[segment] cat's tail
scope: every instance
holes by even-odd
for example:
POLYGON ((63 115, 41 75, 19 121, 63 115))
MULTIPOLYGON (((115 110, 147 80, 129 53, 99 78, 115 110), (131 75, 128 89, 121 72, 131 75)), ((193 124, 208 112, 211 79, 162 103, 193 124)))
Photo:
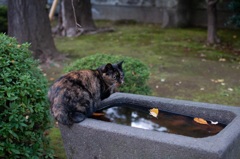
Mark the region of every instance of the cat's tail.
POLYGON ((82 113, 77 111, 71 112, 64 110, 64 107, 63 106, 59 106, 53 105, 51 111, 52 114, 57 121, 62 124, 65 125, 71 126, 72 125, 75 123, 78 123, 82 121, 86 118, 86 115, 82 113))
POLYGON ((73 123, 74 122, 70 120, 68 114, 63 108, 64 107, 62 107, 58 105, 52 105, 51 108, 51 112, 52 116, 56 119, 56 121, 64 125, 72 125, 73 123))

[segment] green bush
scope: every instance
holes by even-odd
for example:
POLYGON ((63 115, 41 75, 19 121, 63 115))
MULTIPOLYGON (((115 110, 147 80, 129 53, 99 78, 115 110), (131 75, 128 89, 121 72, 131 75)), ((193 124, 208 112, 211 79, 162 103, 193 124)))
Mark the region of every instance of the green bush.
POLYGON ((46 100, 47 85, 47 81, 42 74, 36 63, 32 58, 31 53, 28 49, 29 45, 25 44, 19 45, 15 39, 0 33, 0 110, 0 158, 44 158, 52 157, 52 152, 49 148, 48 138, 44 134, 46 129, 48 129, 50 125, 50 116, 47 99, 46 100))
POLYGON ((1 23, 0 28, 0 32, 7 33, 8 24, 7 17, 7 7, 5 6, 0 6, 0 25, 1 23))
POLYGON ((122 56, 111 55, 101 54, 97 54, 90 56, 77 60, 65 69, 65 72, 69 72, 74 70, 85 69, 95 69, 102 65, 109 63, 116 63, 121 61, 124 60, 123 67, 123 68, 125 75, 125 81, 123 85, 119 88, 119 91, 127 93, 142 94, 147 95, 151 94, 150 88, 147 84, 147 81, 150 73, 148 67, 144 64, 138 60, 133 58, 122 56))

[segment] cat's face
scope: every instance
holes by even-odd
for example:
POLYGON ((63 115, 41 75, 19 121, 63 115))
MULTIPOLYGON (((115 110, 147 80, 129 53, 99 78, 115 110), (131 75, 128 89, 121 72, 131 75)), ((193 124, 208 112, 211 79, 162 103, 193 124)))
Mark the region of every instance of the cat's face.
POLYGON ((117 86, 117 87, 124 83, 124 75, 123 71, 122 66, 123 61, 115 64, 112 64, 108 63, 108 64, 102 67, 103 78, 107 84, 117 86))

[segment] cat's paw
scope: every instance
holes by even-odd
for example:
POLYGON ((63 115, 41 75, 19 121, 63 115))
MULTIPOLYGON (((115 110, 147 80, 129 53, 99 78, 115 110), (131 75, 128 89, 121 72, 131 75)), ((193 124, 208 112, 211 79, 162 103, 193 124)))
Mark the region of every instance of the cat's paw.
POLYGON ((84 119, 85 121, 86 115, 80 112, 76 112, 74 113, 73 113, 71 117, 73 122, 76 123, 82 122, 84 119))

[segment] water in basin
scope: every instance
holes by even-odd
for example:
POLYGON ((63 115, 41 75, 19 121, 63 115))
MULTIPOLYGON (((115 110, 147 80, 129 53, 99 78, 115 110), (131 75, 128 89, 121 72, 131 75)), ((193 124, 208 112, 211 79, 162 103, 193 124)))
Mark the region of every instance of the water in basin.
POLYGON ((145 108, 138 109, 134 109, 127 107, 114 107, 103 110, 103 114, 98 115, 91 117, 98 120, 102 120, 107 122, 111 122, 138 128, 150 130, 155 131, 170 133, 193 137, 198 138, 206 137, 215 135, 221 131, 226 125, 220 123, 216 124, 217 123, 213 124, 209 120, 207 124, 200 124, 196 122, 195 122, 193 117, 185 116, 177 114, 166 112, 160 110, 157 118, 153 117, 154 116, 149 115, 149 109, 145 108))

